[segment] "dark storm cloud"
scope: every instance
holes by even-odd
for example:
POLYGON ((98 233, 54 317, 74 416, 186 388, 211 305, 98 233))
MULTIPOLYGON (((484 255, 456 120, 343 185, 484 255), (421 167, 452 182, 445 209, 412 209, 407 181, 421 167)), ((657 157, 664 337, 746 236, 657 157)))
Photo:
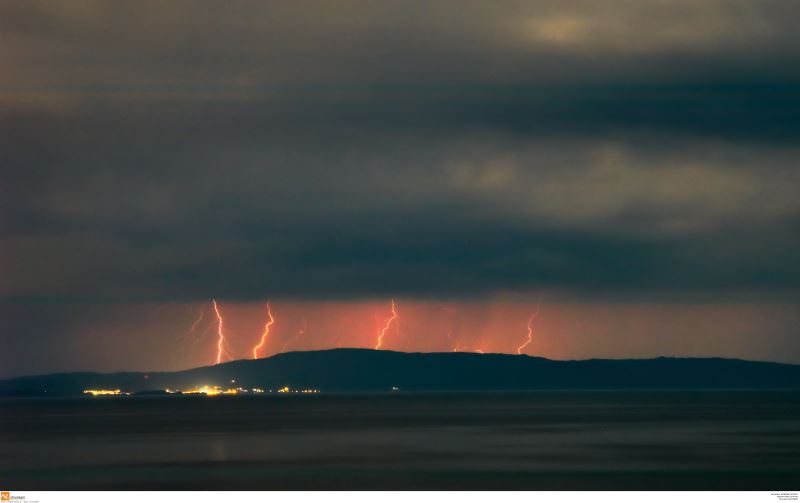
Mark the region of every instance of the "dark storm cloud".
POLYGON ((372 2, 204 3, 4 2, 1 8, 0 89, 0 234, 4 298, 176 298, 409 294, 475 295, 498 290, 565 290, 577 295, 616 292, 795 292, 800 283, 798 224, 800 72, 796 64, 800 43, 793 23, 800 9, 791 2, 571 2, 372 2))

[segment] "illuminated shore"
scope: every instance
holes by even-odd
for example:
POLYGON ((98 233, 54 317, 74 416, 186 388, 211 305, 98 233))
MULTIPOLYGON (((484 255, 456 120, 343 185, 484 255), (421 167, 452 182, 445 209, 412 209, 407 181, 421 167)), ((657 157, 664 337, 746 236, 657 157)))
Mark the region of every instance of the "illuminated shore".
POLYGON ((83 395, 89 395, 96 397, 142 395, 203 395, 207 396, 228 395, 260 395, 277 393, 284 394, 319 394, 321 390, 312 388, 293 389, 287 386, 276 389, 251 388, 249 389, 240 387, 234 388, 226 388, 214 385, 203 385, 190 388, 184 390, 168 388, 161 390, 145 390, 137 392, 125 391, 118 389, 87 389, 83 391, 83 395))

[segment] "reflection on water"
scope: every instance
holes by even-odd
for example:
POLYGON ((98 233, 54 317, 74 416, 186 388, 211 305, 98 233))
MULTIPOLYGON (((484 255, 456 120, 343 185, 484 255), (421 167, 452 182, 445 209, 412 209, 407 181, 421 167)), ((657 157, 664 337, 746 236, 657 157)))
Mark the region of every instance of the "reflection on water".
POLYGON ((669 392, 557 392, 522 393, 348 395, 229 397, 26 399, 0 400, 0 482, 12 489, 94 489, 98 488, 177 489, 793 489, 800 478, 800 391, 669 392))

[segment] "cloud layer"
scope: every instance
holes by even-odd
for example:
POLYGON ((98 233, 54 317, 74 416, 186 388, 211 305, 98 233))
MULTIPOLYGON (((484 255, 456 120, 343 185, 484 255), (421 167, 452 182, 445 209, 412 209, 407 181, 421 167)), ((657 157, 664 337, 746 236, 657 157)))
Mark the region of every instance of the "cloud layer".
POLYGON ((103 2, 4 2, 0 8, 0 171, 0 295, 7 300, 127 300, 290 297, 315 298, 391 295, 469 297, 501 291, 558 291, 570 296, 717 296, 739 294, 795 299, 800 285, 800 198, 800 152, 796 142, 800 128, 800 39, 794 26, 800 7, 783 1, 705 1, 659 2, 463 2, 302 1, 298 2, 143 2, 125 6, 103 2))

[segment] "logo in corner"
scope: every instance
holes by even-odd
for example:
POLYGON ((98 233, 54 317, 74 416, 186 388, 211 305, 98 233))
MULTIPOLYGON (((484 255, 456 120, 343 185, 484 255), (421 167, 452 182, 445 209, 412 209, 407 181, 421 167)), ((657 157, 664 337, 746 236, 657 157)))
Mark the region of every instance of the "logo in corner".
POLYGON ((11 500, 10 493, 9 491, 0 491, 0 501, 6 502, 11 500))

